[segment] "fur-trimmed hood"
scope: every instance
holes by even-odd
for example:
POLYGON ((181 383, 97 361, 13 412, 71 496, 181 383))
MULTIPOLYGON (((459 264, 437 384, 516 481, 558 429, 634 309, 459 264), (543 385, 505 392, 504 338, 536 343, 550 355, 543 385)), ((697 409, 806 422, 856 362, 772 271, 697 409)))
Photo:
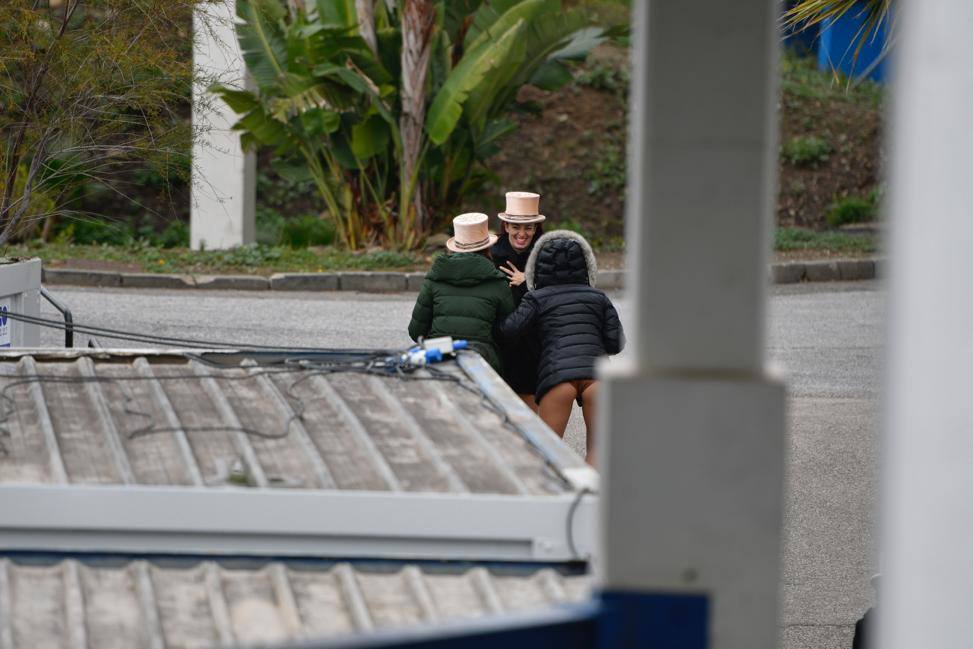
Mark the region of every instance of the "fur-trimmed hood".
POLYGON ((587 274, 588 286, 594 287, 596 283, 597 271, 597 265, 594 253, 590 245, 584 237, 575 232, 567 230, 554 230, 544 234, 536 241, 527 262, 525 270, 525 278, 528 290, 535 290, 536 286, 538 257, 543 254, 545 246, 557 240, 567 240, 577 243, 583 253, 587 274))

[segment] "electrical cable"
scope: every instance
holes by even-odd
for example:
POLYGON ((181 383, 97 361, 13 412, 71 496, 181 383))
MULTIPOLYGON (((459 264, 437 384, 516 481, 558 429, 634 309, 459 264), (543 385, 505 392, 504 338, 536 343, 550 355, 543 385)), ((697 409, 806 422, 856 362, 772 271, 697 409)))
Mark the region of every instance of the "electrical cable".
POLYGON ((579 505, 584 495, 595 493, 586 486, 577 491, 569 508, 566 520, 566 537, 568 548, 574 558, 580 561, 586 561, 587 557, 582 556, 576 547, 573 530, 574 526, 574 519, 579 505))
MULTIPOLYGON (((431 380, 451 382, 478 397, 482 404, 501 419, 501 424, 519 435, 520 431, 512 421, 508 413, 467 381, 433 366, 425 365, 426 375, 418 375, 415 371, 418 367, 401 363, 398 352, 384 351, 246 344, 223 341, 213 341, 147 334, 74 322, 70 325, 76 333, 95 334, 107 338, 145 343, 215 351, 232 351, 281 352, 292 356, 265 365, 282 365, 311 371, 290 385, 285 391, 298 405, 299 411, 287 421, 283 432, 277 434, 240 427, 209 427, 199 431, 182 428, 149 426, 129 432, 130 438, 162 432, 211 432, 215 430, 237 431, 248 435, 270 439, 279 439, 288 435, 293 421, 302 420, 305 402, 291 393, 292 389, 312 376, 341 372, 368 374, 388 378, 393 376, 401 380, 431 380), (314 357, 293 356, 295 352, 299 354, 313 354, 314 357), (319 355, 328 355, 328 360, 322 359, 319 355)), ((64 322, 21 313, 8 311, 4 315, 15 320, 50 328, 64 330, 68 327, 64 322)), ((7 388, 30 379, 6 385, 0 393, 0 401, 3 405, 0 415, 0 437, 10 437, 5 425, 9 416, 7 388)), ((54 382, 68 382, 59 379, 70 379, 76 382, 134 380, 147 380, 151 377, 45 377, 54 382)), ((549 469, 564 483, 569 484, 558 468, 541 450, 530 446, 540 455, 549 469)), ((239 369, 239 366, 226 366, 187 352, 186 356, 209 366, 224 369, 239 369)), ((215 375, 210 377, 193 374, 171 376, 186 379, 213 378, 225 379, 231 377, 215 375)), ((152 419, 150 414, 137 411, 128 413, 152 419)), ((0 442, 0 455, 7 455, 7 449, 0 442)), ((258 375, 252 373, 245 376, 231 378, 247 378, 258 375)))
MULTIPOLYGON (((141 333, 74 322, 70 326, 75 332, 98 335, 109 338, 168 345, 172 346, 181 345, 189 348, 212 349, 254 350, 288 352, 333 353, 345 355, 354 354, 374 354, 374 350, 357 350, 292 346, 281 346, 240 343, 225 341, 212 341, 141 333)), ((63 321, 50 319, 16 312, 9 311, 4 313, 5 317, 48 328, 63 330, 69 327, 63 321)))

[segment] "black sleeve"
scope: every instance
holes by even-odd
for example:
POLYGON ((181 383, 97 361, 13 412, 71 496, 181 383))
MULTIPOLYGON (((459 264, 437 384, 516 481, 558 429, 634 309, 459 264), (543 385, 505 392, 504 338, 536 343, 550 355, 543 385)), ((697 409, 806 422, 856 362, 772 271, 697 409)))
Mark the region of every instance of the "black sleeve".
POLYGON ((528 334, 536 318, 537 306, 536 300, 529 292, 514 312, 507 316, 501 325, 500 330, 502 338, 509 340, 516 340, 528 334))
POLYGON ((605 346, 606 352, 610 355, 618 354, 624 347, 625 343, 623 328, 615 308, 608 297, 604 296, 603 319, 603 342, 605 346))

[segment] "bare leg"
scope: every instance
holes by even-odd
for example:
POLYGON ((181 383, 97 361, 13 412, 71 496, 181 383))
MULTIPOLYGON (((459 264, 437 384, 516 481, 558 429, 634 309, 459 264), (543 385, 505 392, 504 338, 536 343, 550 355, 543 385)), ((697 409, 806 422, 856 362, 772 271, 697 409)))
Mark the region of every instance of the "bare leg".
POLYGON ((536 415, 538 412, 538 405, 536 402, 533 394, 518 394, 518 396, 536 415))
POLYGON ((539 414, 542 420, 556 433, 563 438, 577 392, 575 386, 568 381, 557 385, 544 395, 539 406, 539 414))
POLYGON ((586 382, 582 390, 582 407, 583 417, 586 428, 586 460, 590 465, 594 466, 596 461, 595 430, 595 417, 598 386, 598 381, 586 382))

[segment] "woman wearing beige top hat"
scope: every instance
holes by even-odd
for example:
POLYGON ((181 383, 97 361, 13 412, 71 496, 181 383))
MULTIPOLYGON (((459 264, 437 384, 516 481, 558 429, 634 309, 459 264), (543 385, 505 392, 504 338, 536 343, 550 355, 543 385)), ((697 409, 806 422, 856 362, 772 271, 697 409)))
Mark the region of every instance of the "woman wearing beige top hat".
POLYGON ((488 215, 477 213, 461 214, 453 219, 454 235, 445 245, 452 254, 438 256, 424 280, 417 299, 409 326, 409 333, 412 339, 451 336, 456 339, 465 339, 499 374, 503 371, 501 359, 495 337, 498 323, 514 310, 514 299, 508 286, 509 278, 494 267, 490 257, 490 249, 497 241, 498 237, 488 231, 488 215))
MULTIPOLYGON (((500 220, 501 236, 491 250, 494 263, 499 270, 507 275, 516 307, 527 292, 524 271, 535 242, 543 233, 543 223, 546 217, 540 213, 539 204, 540 194, 521 191, 506 192, 506 209, 497 215, 500 220)), ((538 342, 532 337, 527 337, 507 343, 501 347, 504 367, 504 379, 529 407, 536 412, 538 407, 533 396, 537 382, 538 342)))

